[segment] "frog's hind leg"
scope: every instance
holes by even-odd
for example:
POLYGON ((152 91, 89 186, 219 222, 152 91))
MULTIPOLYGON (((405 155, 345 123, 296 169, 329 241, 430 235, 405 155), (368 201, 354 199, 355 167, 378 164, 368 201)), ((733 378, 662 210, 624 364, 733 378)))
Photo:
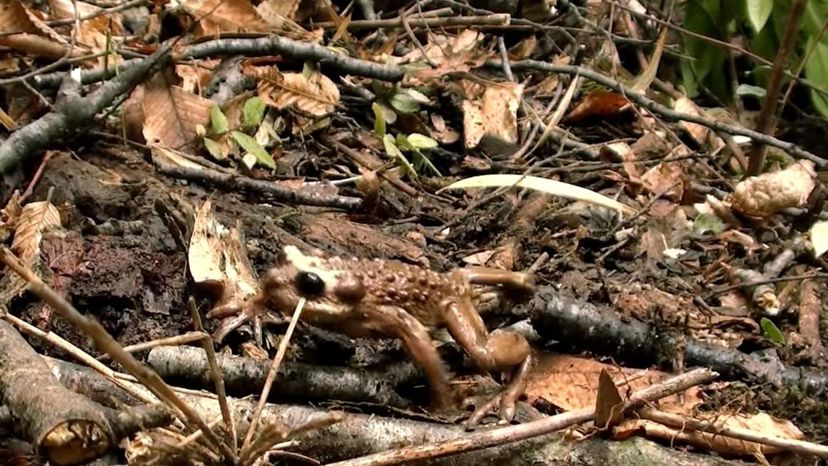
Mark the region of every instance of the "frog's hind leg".
POLYGON ((452 301, 447 307, 445 318, 447 327, 453 338, 462 346, 479 368, 488 371, 502 371, 511 373, 511 379, 508 386, 491 401, 476 409, 466 424, 472 426, 478 423, 488 412, 492 411, 495 405, 499 405, 498 414, 502 421, 507 422, 513 419, 517 400, 525 391, 527 374, 532 362, 529 344, 521 334, 499 329, 489 333, 482 319, 473 307, 452 301))
POLYGON ((502 286, 510 290, 524 294, 530 295, 535 292, 535 284, 533 276, 528 273, 482 267, 464 267, 456 270, 462 275, 472 284, 483 285, 502 286))

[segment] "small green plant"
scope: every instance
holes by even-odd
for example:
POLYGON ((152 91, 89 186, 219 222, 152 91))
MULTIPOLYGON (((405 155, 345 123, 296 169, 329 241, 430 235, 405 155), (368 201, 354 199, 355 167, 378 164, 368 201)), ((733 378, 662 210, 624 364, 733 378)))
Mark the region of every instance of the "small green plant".
POLYGON ((437 176, 442 176, 438 170, 427 156, 427 152, 439 146, 436 140, 419 133, 413 133, 406 135, 398 133, 396 137, 387 132, 384 108, 376 102, 371 105, 375 116, 374 129, 375 133, 382 139, 385 150, 388 155, 398 160, 414 179, 423 168, 427 168, 437 176), (405 156, 404 152, 412 153, 413 163, 405 156))
POLYGON ((212 106, 210 114, 209 138, 206 134, 203 138, 204 146, 211 155, 218 160, 224 160, 229 154, 231 141, 244 152, 242 160, 250 169, 257 163, 271 169, 277 168, 275 162, 271 155, 263 148, 255 138, 249 135, 246 131, 254 131, 261 125, 266 108, 260 97, 252 97, 244 102, 242 110, 242 119, 240 128, 231 130, 227 118, 218 105, 212 106))
POLYGON ((760 319, 760 326, 762 329, 764 336, 773 342, 782 346, 785 346, 786 340, 782 332, 770 319, 764 317, 760 319))
MULTIPOLYGON (((772 62, 778 50, 791 7, 792 0, 688 0, 685 5, 683 26, 691 32, 727 42, 738 36, 744 38, 747 50, 772 62)), ((702 87, 727 103, 734 98, 748 95, 761 96, 770 67, 764 64, 755 63, 752 69, 734 76, 728 76, 720 70, 727 70, 728 52, 725 48, 685 34, 683 38, 686 58, 682 59, 680 64, 683 86, 690 97, 699 96, 702 87)), ((828 36, 823 29, 823 24, 828 16, 828 0, 810 0, 807 5, 800 33, 799 44, 789 61, 788 70, 795 73, 803 65, 804 79, 810 87, 810 97, 815 111, 824 116, 828 116, 828 36)))

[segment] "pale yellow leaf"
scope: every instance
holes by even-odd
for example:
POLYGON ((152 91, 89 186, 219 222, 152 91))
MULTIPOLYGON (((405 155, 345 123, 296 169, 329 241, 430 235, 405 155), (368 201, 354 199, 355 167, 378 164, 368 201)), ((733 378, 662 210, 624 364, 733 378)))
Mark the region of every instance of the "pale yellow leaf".
POLYGON ((502 175, 485 175, 469 178, 456 182, 440 190, 464 188, 505 187, 511 186, 525 188, 534 190, 579 201, 590 203, 629 214, 635 213, 634 209, 626 206, 617 201, 585 188, 554 180, 531 176, 506 174, 502 175))
POLYGON ((815 257, 819 257, 827 251, 828 251, 828 221, 821 221, 815 223, 811 228, 809 232, 815 255, 815 257))
POLYGON ((221 287, 222 297, 217 305, 223 305, 232 302, 241 302, 257 293, 258 283, 255 274, 247 257, 242 234, 238 228, 227 228, 215 219, 211 207, 211 203, 208 199, 197 212, 188 250, 188 262, 191 274, 195 283, 221 287))

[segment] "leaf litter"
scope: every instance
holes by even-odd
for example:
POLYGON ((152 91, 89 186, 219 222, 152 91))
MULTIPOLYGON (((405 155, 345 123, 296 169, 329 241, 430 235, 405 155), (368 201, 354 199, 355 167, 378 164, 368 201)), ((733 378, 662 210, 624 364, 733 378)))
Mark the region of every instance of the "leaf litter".
MULTIPOLYGON (((721 372, 720 380, 660 400, 659 411, 737 431, 792 441, 787 447, 676 427, 657 418, 635 419, 614 414, 605 419, 614 439, 640 436, 764 462, 785 451, 810 451, 796 441, 819 441, 828 431, 828 414, 803 414, 797 403, 821 403, 827 378, 819 318, 799 314, 826 305, 825 159, 771 136, 774 148, 761 175, 744 177, 751 125, 737 111, 685 96, 681 87, 665 84, 679 69, 673 51, 681 45, 662 28, 640 30, 642 18, 622 10, 610 37, 606 1, 548 8, 546 2, 525 2, 520 11, 491 13, 482 2, 399 3, 239 0, 131 4, 51 1, 39 6, 15 0, 0 10, 5 128, 26 127, 50 109, 41 102, 53 98, 45 79, 20 87, 22 70, 61 60, 63 65, 35 72, 61 78, 60 100, 74 82, 62 78, 70 66, 93 71, 120 66, 113 80, 172 38, 176 64, 155 69, 97 121, 84 122, 71 130, 107 132, 88 146, 72 139, 50 142, 66 153, 78 150, 89 167, 45 163, 27 202, 6 194, 1 231, 23 263, 57 284, 44 242, 80 241, 87 260, 67 280, 86 285, 69 293, 79 306, 101 305, 101 322, 125 345, 130 321, 139 322, 142 308, 168 307, 162 315, 186 316, 185 299, 196 295, 201 305, 239 305, 259 293, 259 279, 287 245, 344 256, 405 260, 443 271, 463 264, 533 271, 539 285, 581 304, 601 307, 623 321, 640 322, 682 341, 667 359, 600 348, 567 355, 577 342, 552 339, 535 328, 537 360, 530 371, 526 402, 539 416, 594 407, 599 412, 696 364, 721 372), (54 187, 69 213, 67 225, 45 192, 54 187), (802 389, 784 375, 800 369, 817 389, 802 389), (109 259, 98 270, 140 269, 140 273, 96 275, 95 257, 109 259), (129 284, 96 294, 88 283, 114 284, 129 276, 129 284), (149 234, 131 236, 123 222, 142 222, 149 234), (193 289, 166 274, 186 269, 193 289), (115 185, 94 171, 94 165, 118 175, 115 185), (106 254, 134 249, 146 254, 129 265, 129 254, 106 254), (634 49, 643 33, 655 48, 634 49), (164 257, 178 261, 179 267, 157 268, 164 257), (11 98, 22 89, 35 106, 11 98), (704 344, 709 360, 689 351, 704 344), (558 27, 561 19, 580 25, 577 30, 558 27), (760 371, 760 361, 778 366, 778 371, 760 371), (233 59, 232 76, 221 66, 233 59), (721 363, 730 356, 743 362, 721 363)), ((301 330, 287 358, 311 363, 365 365, 382 359, 383 346, 371 341, 341 341, 301 330)), ((478 297, 488 326, 531 325, 554 305, 535 302, 512 307, 482 288, 478 297)), ((285 328, 255 318, 234 322, 222 351, 251 354, 249 336, 265 331, 264 351, 271 357, 285 328)), ((169 322, 141 322, 145 341, 189 332, 188 317, 169 322)), ((13 309, 26 285, 7 273, 2 302, 13 309)), ((85 80, 83 96, 101 88, 99 77, 85 80)), ((287 439, 298 430, 269 427, 274 438, 287 439)), ((242 457, 256 456, 268 448, 246 444, 242 457)), ((153 455, 145 450, 132 456, 135 465, 153 455)), ((589 436, 594 426, 581 425, 578 435, 589 436)), ((631 1, 645 16, 658 13, 631 1)), ((55 113, 70 107, 54 100, 55 113)))

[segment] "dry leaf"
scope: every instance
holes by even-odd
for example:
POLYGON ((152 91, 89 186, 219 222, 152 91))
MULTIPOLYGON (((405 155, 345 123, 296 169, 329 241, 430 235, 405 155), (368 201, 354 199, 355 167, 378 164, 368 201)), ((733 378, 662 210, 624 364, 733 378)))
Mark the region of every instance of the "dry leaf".
POLYGON ((595 90, 586 95, 572 110, 563 121, 569 125, 585 124, 594 121, 607 120, 617 118, 626 112, 630 107, 629 101, 622 95, 618 93, 602 90, 595 90))
MULTIPOLYGON (((77 35, 77 41, 94 52, 104 52, 114 49, 114 44, 108 43, 113 37, 120 37, 124 35, 122 25, 122 18, 120 13, 109 13, 79 22, 79 27, 72 25, 77 35)), ((95 6, 85 2, 69 0, 49 0, 49 6, 54 18, 58 20, 89 16, 103 10, 95 6)), ((109 53, 108 56, 100 56, 97 61, 101 66, 105 63, 117 64, 123 61, 119 53, 109 53)))
POLYGON ((408 63, 415 62, 434 63, 436 67, 416 70, 406 73, 404 80, 406 84, 424 84, 429 81, 442 79, 446 74, 454 72, 465 72, 482 65, 491 53, 479 45, 485 35, 479 32, 467 29, 456 36, 447 36, 439 34, 430 34, 428 43, 423 48, 425 54, 418 48, 398 59, 394 60, 398 63, 408 63))
POLYGON ((31 202, 24 206, 17 222, 17 226, 11 248, 26 265, 31 265, 40 252, 40 244, 44 230, 61 226, 60 214, 56 207, 48 201, 31 202))
POLYGON ((682 199, 684 192, 685 183, 688 179, 684 166, 681 162, 662 162, 646 171, 641 177, 641 181, 644 187, 650 192, 656 195, 661 195, 676 202, 682 199))
POLYGON ((220 287, 222 298, 217 302, 218 306, 234 303, 240 303, 258 293, 258 281, 247 256, 241 231, 237 228, 227 228, 214 218, 211 207, 211 203, 208 199, 197 212, 188 250, 189 270, 196 284, 220 287))
POLYGON ((197 125, 208 125, 210 108, 215 105, 212 101, 187 92, 177 86, 169 85, 163 74, 159 73, 144 86, 142 107, 143 117, 143 135, 147 143, 161 145, 178 149, 195 142, 197 138, 197 125))
MULTIPOLYGON (((64 57, 69 46, 68 42, 41 21, 17 0, 7 0, 0 4, 0 44, 22 52, 53 59, 59 59, 64 57)), ((86 52, 79 49, 73 51, 71 55, 76 57, 86 52)))
POLYGON ((216 36, 223 33, 258 32, 268 32, 268 26, 260 16, 255 7, 248 0, 189 0, 181 3, 181 7, 191 16, 199 20, 195 36, 216 36))
POLYGON ((302 73, 272 73, 266 76, 260 81, 258 89, 259 95, 265 103, 279 109, 283 109, 292 106, 301 111, 313 116, 323 116, 332 112, 340 101, 339 91, 334 82, 321 73, 314 71, 307 77, 302 73))
MULTIPOLYGON (((641 389, 670 377, 670 374, 655 370, 642 371, 637 369, 619 368, 615 366, 601 363, 591 359, 551 353, 540 353, 527 379, 527 394, 531 397, 544 398, 556 406, 568 411, 595 407, 598 390, 599 374, 605 370, 611 375, 614 383, 618 386, 622 396, 626 397, 629 392, 641 389)), ((659 409, 676 413, 689 413, 702 402, 698 388, 695 387, 683 393, 682 399, 675 395, 659 400, 659 409)))
POLYGON ((736 186, 733 193, 727 199, 731 204, 733 209, 746 215, 757 217, 768 217, 784 209, 794 207, 804 207, 816 183, 815 179, 816 175, 813 162, 802 160, 780 171, 747 178, 736 186))
POLYGON ((462 104, 464 131, 464 142, 466 148, 474 148, 482 144, 487 151, 497 153, 503 153, 514 149, 514 145, 517 141, 517 111, 523 91, 523 85, 514 83, 506 83, 487 86, 478 99, 470 100, 464 100, 462 104))
MULTIPOLYGON (((704 126, 694 123, 681 120, 680 124, 687 132, 699 145, 703 145, 705 143, 710 132, 710 129, 704 126)), ((674 101, 674 110, 680 113, 684 113, 696 116, 702 116, 702 111, 692 100, 684 96, 683 96, 674 101)))

